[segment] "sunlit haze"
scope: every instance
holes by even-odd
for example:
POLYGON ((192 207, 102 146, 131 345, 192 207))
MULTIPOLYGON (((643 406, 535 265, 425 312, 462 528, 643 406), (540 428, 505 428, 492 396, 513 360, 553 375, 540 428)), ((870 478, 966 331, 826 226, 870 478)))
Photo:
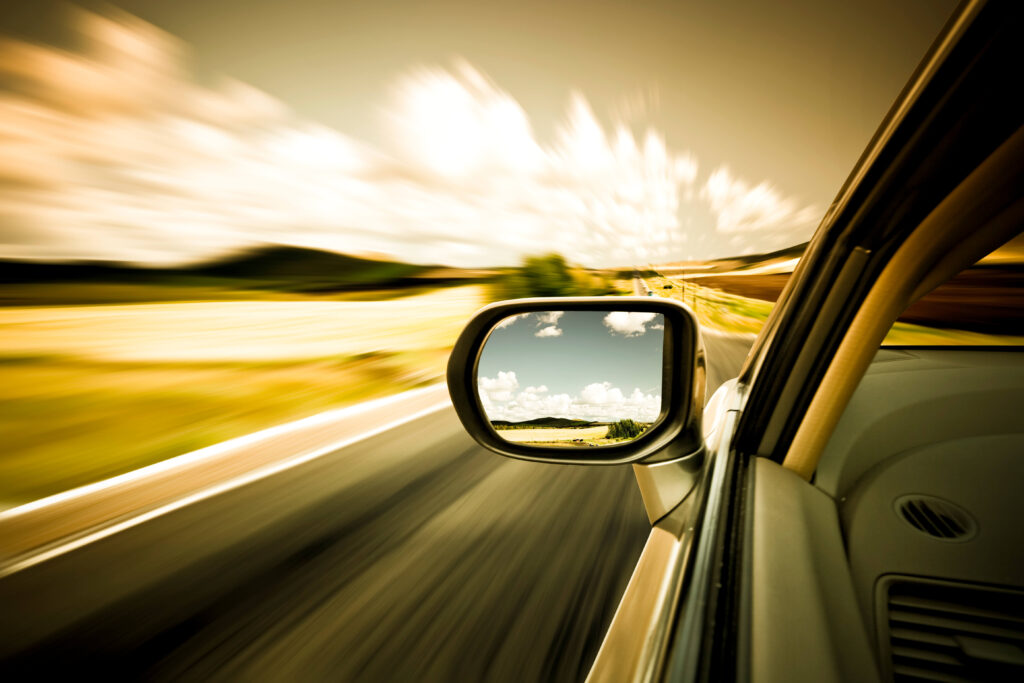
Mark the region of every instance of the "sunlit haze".
MULTIPOLYGON (((90 259, 164 263, 196 261, 254 245, 282 243, 357 254, 383 254, 406 261, 467 266, 508 265, 531 253, 555 251, 578 264, 609 267, 768 251, 807 240, 863 145, 949 10, 927 9, 926 19, 884 65, 871 55, 865 68, 887 76, 863 94, 856 83, 810 82, 794 67, 792 94, 771 93, 794 107, 794 117, 820 120, 802 142, 789 131, 758 130, 766 147, 737 152, 734 142, 750 136, 731 107, 718 112, 725 125, 710 126, 692 112, 722 98, 693 80, 693 53, 666 51, 661 66, 686 59, 685 68, 607 73, 623 90, 611 97, 588 70, 566 78, 548 33, 524 29, 518 51, 529 55, 534 40, 541 55, 518 72, 472 41, 454 40, 441 56, 426 35, 404 41, 425 48, 402 64, 373 65, 374 48, 365 44, 367 62, 325 63, 331 52, 318 42, 309 46, 306 70, 290 72, 301 87, 282 96, 272 68, 251 67, 211 48, 210 31, 219 30, 228 44, 248 45, 254 66, 278 55, 276 43, 258 50, 259 35, 244 19, 237 30, 216 12, 197 20, 196 11, 128 2, 121 5, 161 24, 160 28, 122 10, 88 11, 62 5, 52 13, 66 30, 33 31, 23 16, 0 42, 0 246, 3 257, 48 260, 90 259), (825 88, 838 103, 850 87, 849 117, 836 117, 836 106, 815 113, 815 101, 793 102, 803 93, 825 88), (370 94, 351 77, 362 70, 380 78, 370 94), (779 134, 791 148, 787 157, 771 158, 779 134), (537 60, 552 60, 552 76, 545 81, 537 72, 537 60), (665 108, 682 100, 693 102, 678 113, 665 108), (804 160, 809 168, 803 176, 789 170, 804 160), (689 128, 671 125, 672 118, 691 121, 689 128), (522 87, 530 73, 537 88, 522 87)), ((565 50, 594 51, 592 21, 606 28, 614 13, 579 9, 581 26, 562 26, 565 50)), ((373 35, 388 18, 353 10, 333 21, 363 22, 373 35)), ((678 11, 680 40, 709 17, 678 11)), ((718 73, 724 55, 706 54, 708 73, 718 73)), ((635 47, 631 37, 607 48, 614 54, 635 47)), ((470 24, 475 14, 467 9, 465 31, 497 29, 470 24)), ((840 73, 852 55, 834 51, 840 73)), ((662 34, 652 37, 662 47, 673 44, 662 34)), ((850 50, 864 49, 861 39, 851 39, 850 50)), ((639 25, 652 18, 638 11, 639 25)))

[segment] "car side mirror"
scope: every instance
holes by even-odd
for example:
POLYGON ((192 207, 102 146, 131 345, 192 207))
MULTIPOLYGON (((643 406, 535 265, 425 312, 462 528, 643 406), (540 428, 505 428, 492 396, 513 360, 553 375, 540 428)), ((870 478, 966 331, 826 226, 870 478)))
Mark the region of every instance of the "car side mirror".
POLYGON ((448 388, 457 414, 470 435, 483 446, 507 457, 551 463, 586 464, 615 464, 666 460, 697 451, 702 447, 701 419, 705 389, 704 349, 695 317, 687 307, 675 300, 644 297, 559 297, 515 300, 493 304, 478 312, 460 335, 450 356, 447 373, 448 388))

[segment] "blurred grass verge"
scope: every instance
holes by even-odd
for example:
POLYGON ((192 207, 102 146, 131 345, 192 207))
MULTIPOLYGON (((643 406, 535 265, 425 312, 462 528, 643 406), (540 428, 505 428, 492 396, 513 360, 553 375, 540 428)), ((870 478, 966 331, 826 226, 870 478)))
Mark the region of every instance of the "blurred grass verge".
POLYGON ((453 342, 472 313, 489 300, 535 296, 599 295, 631 292, 631 283, 606 273, 570 266, 556 254, 526 258, 520 267, 486 271, 423 268, 292 248, 251 251, 226 260, 183 269, 157 269, 105 264, 13 264, 0 283, 0 426, 6 442, 0 457, 0 509, 28 502, 278 424, 439 381, 453 342))
MULTIPOLYGON (((0 430, 6 439, 0 458, 0 508, 13 506, 118 474, 267 427, 441 380, 449 349, 468 317, 486 301, 485 288, 478 285, 415 290, 420 294, 383 300, 355 301, 251 296, 244 300, 93 305, 0 307, 0 332, 5 342, 0 361, 0 430)), ((153 300, 137 289, 142 300, 153 300)))

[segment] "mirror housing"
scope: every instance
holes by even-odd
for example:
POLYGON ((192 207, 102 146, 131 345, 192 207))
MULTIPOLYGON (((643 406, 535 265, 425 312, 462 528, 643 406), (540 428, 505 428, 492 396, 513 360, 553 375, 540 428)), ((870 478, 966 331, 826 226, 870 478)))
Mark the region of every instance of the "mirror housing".
POLYGON ((696 318, 690 309, 677 300, 655 297, 554 297, 512 300, 492 304, 478 311, 461 333, 450 356, 447 369, 447 384, 455 410, 467 431, 479 444, 504 456, 531 461, 568 464, 623 464, 643 461, 649 463, 679 458, 701 450, 703 441, 701 421, 706 387, 706 374, 704 348, 696 318), (484 344, 499 322, 511 316, 550 311, 619 311, 663 314, 665 324, 663 361, 662 412, 658 423, 631 442, 586 449, 575 449, 522 445, 502 439, 490 424, 477 390, 478 365, 484 344))

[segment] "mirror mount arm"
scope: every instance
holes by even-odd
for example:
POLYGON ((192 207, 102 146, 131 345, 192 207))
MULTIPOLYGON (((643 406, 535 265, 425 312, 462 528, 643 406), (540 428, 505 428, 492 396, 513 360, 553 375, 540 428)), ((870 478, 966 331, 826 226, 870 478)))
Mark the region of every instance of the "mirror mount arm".
POLYGON ((666 460, 649 464, 641 462, 632 464, 648 518, 652 526, 667 515, 686 499, 695 487, 701 475, 705 460, 706 450, 702 447, 696 451, 666 460))
POLYGON ((731 379, 720 386, 705 406, 703 413, 704 430, 702 444, 696 451, 680 453, 678 444, 671 444, 657 453, 632 465, 650 523, 654 525, 665 518, 689 496, 702 476, 709 454, 716 452, 721 443, 729 414, 740 410, 746 395, 746 388, 738 384, 736 379, 731 379))

